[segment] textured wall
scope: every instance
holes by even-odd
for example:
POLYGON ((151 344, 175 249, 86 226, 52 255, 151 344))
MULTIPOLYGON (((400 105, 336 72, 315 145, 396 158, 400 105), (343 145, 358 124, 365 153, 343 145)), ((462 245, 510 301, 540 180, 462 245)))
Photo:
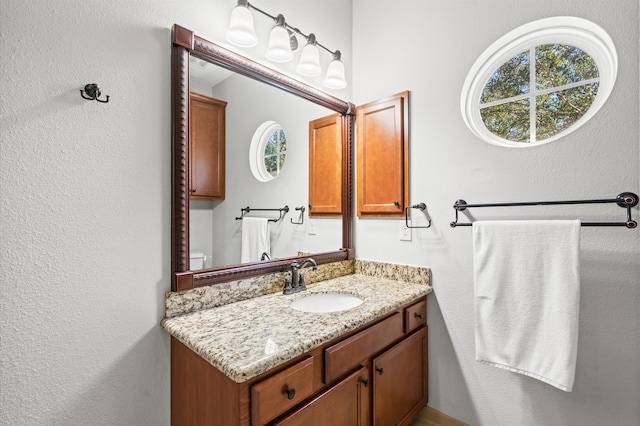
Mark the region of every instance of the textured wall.
MULTIPOLYGON (((412 242, 399 242, 397 221, 357 220, 356 252, 358 258, 430 266, 433 272, 434 295, 429 297, 430 367, 430 406, 474 425, 639 425, 640 413, 636 403, 640 398, 640 319, 640 232, 619 228, 582 228, 580 328, 576 380, 573 393, 565 393, 538 381, 477 363, 474 359, 473 288, 471 237, 470 228, 451 229, 447 224, 454 219, 453 203, 460 198, 476 202, 558 199, 611 198, 623 191, 639 192, 639 6, 637 0, 596 1, 550 0, 474 0, 382 1, 354 0, 354 103, 358 104, 407 89, 411 91, 411 201, 424 201, 434 222, 432 229, 414 231, 412 242), (465 76, 476 58, 495 40, 517 26, 540 18, 557 15, 571 15, 589 19, 603 27, 613 39, 619 56, 618 80, 608 101, 593 119, 569 136, 554 143, 531 149, 505 149, 479 141, 464 125, 458 104, 465 76)), ((479 209, 472 213, 478 218, 541 218, 624 219, 624 210, 612 205, 579 207, 532 207, 528 209, 479 209)))
MULTIPOLYGON (((158 326, 164 310, 163 300, 170 283, 170 27, 176 22, 211 40, 222 40, 234 0, 102 0, 31 2, 0 0, 1 55, 0 68, 0 188, 0 270, 0 425, 169 425, 169 338, 158 326), (79 89, 94 81, 112 98, 108 105, 81 100, 79 89)), ((282 11, 296 25, 323 35, 328 45, 343 48, 345 61, 350 61, 351 3, 339 1, 305 2, 264 0, 257 3, 269 12, 282 11)), ((259 46, 248 53, 261 57, 259 46)))

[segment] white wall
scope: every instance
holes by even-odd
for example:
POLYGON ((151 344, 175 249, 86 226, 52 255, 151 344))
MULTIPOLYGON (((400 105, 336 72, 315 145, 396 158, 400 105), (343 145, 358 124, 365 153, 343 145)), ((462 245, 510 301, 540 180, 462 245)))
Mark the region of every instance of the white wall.
MULTIPOLYGON (((235 0, 57 0, 53 2, 0 0, 1 53, 0 70, 0 190, 0 260, 2 281, 0 291, 0 425, 169 425, 169 338, 158 326, 164 312, 164 292, 170 288, 170 27, 176 22, 213 41, 221 41, 235 0), (111 99, 107 105, 81 99, 79 89, 95 81, 111 99)), ((268 12, 283 11, 291 22, 303 29, 311 29, 330 46, 342 48, 349 71, 351 54, 351 3, 338 0, 314 1, 262 1, 257 3, 268 12)), ((259 59, 257 47, 249 53, 259 59)))
MULTIPOLYGON (((470 202, 599 198, 611 198, 623 191, 639 191, 639 8, 637 0, 538 0, 404 0, 353 0, 354 103, 358 104, 408 89, 411 93, 411 202, 424 201, 434 222, 432 229, 414 231, 412 243, 398 241, 397 220, 357 220, 356 254, 358 258, 431 266, 435 293, 429 297, 430 406, 473 425, 639 425, 640 375, 640 232, 619 228, 582 228, 582 246, 580 326, 576 379, 573 393, 565 393, 538 381, 474 362, 472 253, 470 228, 451 229, 448 224, 454 219, 453 203, 461 197, 470 202), (490 145, 475 138, 463 123, 459 108, 461 88, 469 68, 486 47, 513 28, 536 19, 558 15, 572 15, 588 19, 602 26, 612 37, 619 55, 618 79, 610 99, 589 123, 558 142, 530 149, 507 149, 490 145)), ((624 210, 612 205, 576 208, 551 207, 473 212, 476 217, 547 217, 624 220, 624 210)))

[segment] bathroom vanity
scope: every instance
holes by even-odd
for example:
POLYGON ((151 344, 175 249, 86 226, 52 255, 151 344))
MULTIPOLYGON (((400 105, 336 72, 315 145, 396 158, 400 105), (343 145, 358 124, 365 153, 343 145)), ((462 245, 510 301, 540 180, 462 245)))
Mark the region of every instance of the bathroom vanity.
POLYGON ((163 327, 172 334, 171 351, 172 425, 202 424, 213 425, 407 425, 427 403, 427 351, 426 294, 431 290, 427 283, 415 284, 359 274, 353 274, 323 281, 309 286, 309 290, 293 295, 275 293, 163 320, 163 327), (307 295, 328 292, 345 292, 363 298, 362 305, 344 311, 325 313, 300 312, 288 307, 291 302, 307 295))
MULTIPOLYGON (((171 336, 171 416, 173 425, 208 425, 237 426, 279 425, 382 426, 407 425, 427 403, 427 347, 426 296, 431 290, 429 269, 356 260, 352 234, 353 216, 353 130, 355 106, 197 36, 186 28, 174 24, 172 42, 172 292, 167 293, 165 316, 161 325, 171 336), (332 139, 318 133, 309 139, 324 146, 328 139, 334 143, 332 155, 314 154, 315 160, 331 158, 336 165, 333 185, 327 185, 328 178, 311 172, 309 209, 314 214, 336 215, 341 221, 342 241, 324 251, 309 253, 299 250, 296 256, 196 270, 190 270, 190 202, 192 198, 191 145, 188 137, 194 130, 190 89, 190 61, 191 57, 278 88, 334 113, 330 126, 332 139), (306 312, 295 309, 290 304, 313 293, 335 293, 355 295, 363 301, 359 306, 333 312, 306 312), (283 295, 285 276, 294 279, 294 265, 303 264, 311 254, 319 271, 308 273, 307 291, 283 295), (317 179, 326 186, 322 194, 313 191, 317 179)), ((406 197, 394 196, 390 198, 394 211, 402 213, 406 197)), ((238 191, 228 187, 225 196, 225 204, 238 191)))

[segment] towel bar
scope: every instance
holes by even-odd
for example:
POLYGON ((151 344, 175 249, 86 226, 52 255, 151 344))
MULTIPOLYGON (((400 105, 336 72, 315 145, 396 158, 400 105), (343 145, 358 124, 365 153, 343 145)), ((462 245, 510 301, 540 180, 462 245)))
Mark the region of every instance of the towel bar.
POLYGON ((623 226, 629 229, 633 229, 637 227, 637 222, 632 219, 631 212, 631 208, 638 204, 638 195, 631 192, 624 192, 619 194, 613 199, 574 200, 560 201, 517 202, 505 203, 468 204, 465 200, 460 199, 455 202, 453 206, 455 210, 455 220, 449 224, 453 228, 459 226, 472 226, 472 223, 459 223, 458 211, 464 211, 468 208, 483 207, 498 207, 521 206, 546 205, 590 204, 616 203, 620 207, 626 208, 627 218, 626 222, 582 222, 581 226, 606 226, 619 227, 623 226))
POLYGON ((286 204, 283 208, 271 209, 261 209, 251 208, 248 206, 245 208, 241 208, 241 216, 234 219, 239 220, 243 220, 244 216, 252 211, 278 211, 280 214, 279 218, 275 219, 276 218, 268 219, 268 221, 273 222, 277 222, 283 218, 289 211, 289 208, 286 204))
POLYGON ((304 215, 306 208, 305 206, 301 206, 299 207, 295 207, 295 210, 301 212, 300 215, 300 220, 299 222, 295 221, 293 219, 289 219, 292 224, 301 225, 304 223, 304 215))
POLYGON ((431 227, 431 220, 429 216, 427 216, 428 225, 426 226, 410 226, 409 223, 409 212, 408 214, 409 209, 417 209, 424 212, 427 208, 425 202, 421 202, 416 204, 405 207, 405 224, 406 228, 411 229, 422 229, 431 227))

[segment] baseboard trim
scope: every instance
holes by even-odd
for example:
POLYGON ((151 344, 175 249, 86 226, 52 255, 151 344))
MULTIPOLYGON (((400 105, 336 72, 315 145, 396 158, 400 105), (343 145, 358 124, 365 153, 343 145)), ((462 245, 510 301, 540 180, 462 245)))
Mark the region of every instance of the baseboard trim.
POLYGON ((429 426, 469 426, 469 425, 445 414, 439 411, 427 406, 423 412, 425 415, 426 425, 429 426))

